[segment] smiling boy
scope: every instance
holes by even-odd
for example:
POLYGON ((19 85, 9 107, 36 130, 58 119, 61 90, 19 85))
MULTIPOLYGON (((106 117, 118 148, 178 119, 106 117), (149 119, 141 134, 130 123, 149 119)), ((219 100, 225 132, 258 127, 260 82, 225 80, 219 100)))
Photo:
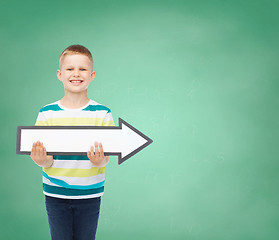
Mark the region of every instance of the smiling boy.
MULTIPOLYGON (((101 197, 104 191, 105 171, 105 166, 109 161, 109 157, 104 155, 102 144, 95 142, 88 151, 86 156, 51 156, 47 155, 47 150, 40 141, 33 143, 32 150, 30 156, 33 161, 39 166, 43 168, 43 191, 45 195, 45 201, 49 224, 52 240, 69 240, 76 239, 80 240, 91 239, 95 239, 100 207, 101 197)), ((35 126, 80 126, 84 125, 99 126, 115 126, 110 109, 88 98, 87 93, 87 89, 89 85, 95 78, 95 71, 93 71, 93 61, 92 56, 89 50, 83 46, 79 45, 71 45, 62 52, 59 61, 59 68, 57 71, 57 76, 64 86, 64 97, 60 100, 47 105, 40 109, 35 126)))

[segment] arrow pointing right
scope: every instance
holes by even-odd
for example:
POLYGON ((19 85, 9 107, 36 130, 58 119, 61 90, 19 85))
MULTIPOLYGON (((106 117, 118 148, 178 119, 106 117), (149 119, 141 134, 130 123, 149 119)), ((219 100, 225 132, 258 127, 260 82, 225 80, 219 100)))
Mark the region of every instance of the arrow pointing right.
POLYGON ((153 142, 151 139, 119 117, 119 126, 111 126, 107 127, 103 126, 28 126, 19 126, 17 133, 17 154, 30 154, 31 152, 33 142, 42 141, 47 150, 47 155, 87 155, 87 152, 91 145, 96 141, 102 143, 105 155, 118 155, 118 164, 122 163, 146 147, 153 142))
POLYGON ((118 155, 119 154, 118 164, 122 163, 149 145, 153 142, 151 139, 135 128, 120 118, 119 119, 119 128, 122 129, 121 138, 122 145, 121 152, 116 154, 118 155))

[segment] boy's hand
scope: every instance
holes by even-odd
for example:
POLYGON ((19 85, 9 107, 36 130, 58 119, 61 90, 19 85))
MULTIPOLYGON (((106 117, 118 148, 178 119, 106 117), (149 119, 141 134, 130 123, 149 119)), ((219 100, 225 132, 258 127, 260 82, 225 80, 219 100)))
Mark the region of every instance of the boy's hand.
POLYGON ((34 142, 32 148, 30 156, 31 158, 38 166, 48 168, 46 167, 50 167, 53 163, 53 156, 47 156, 46 151, 46 149, 41 142, 37 141, 38 142, 34 142))
POLYGON ((95 152, 93 146, 91 146, 90 151, 87 152, 87 155, 92 164, 97 167, 104 167, 109 161, 109 156, 104 156, 103 148, 101 143, 95 142, 95 152))

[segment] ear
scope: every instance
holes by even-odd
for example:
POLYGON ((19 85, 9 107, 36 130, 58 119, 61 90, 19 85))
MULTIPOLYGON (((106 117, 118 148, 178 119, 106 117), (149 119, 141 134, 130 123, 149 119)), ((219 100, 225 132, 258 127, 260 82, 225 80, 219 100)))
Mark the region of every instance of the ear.
POLYGON ((59 68, 57 71, 57 76, 60 81, 62 81, 61 74, 61 72, 59 68))
POLYGON ((94 80, 95 76, 95 71, 92 71, 91 76, 91 81, 90 82, 94 80))

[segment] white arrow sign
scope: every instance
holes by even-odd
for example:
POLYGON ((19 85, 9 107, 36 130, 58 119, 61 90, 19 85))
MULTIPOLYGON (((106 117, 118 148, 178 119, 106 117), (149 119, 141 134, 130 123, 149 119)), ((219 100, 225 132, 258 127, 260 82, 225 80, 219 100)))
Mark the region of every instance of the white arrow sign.
POLYGON ((119 119, 119 127, 115 126, 103 127, 105 126, 18 126, 17 131, 17 154, 30 154, 34 142, 39 141, 43 143, 46 148, 48 155, 87 155, 87 152, 94 143, 95 141, 102 143, 105 156, 106 155, 118 155, 118 164, 120 164, 153 142, 152 140, 135 128, 120 118, 119 119))

